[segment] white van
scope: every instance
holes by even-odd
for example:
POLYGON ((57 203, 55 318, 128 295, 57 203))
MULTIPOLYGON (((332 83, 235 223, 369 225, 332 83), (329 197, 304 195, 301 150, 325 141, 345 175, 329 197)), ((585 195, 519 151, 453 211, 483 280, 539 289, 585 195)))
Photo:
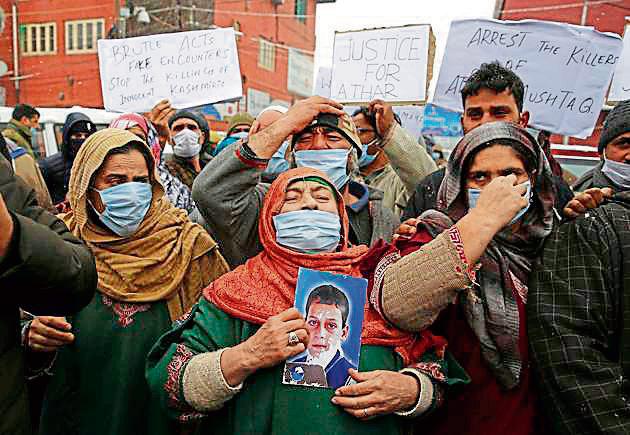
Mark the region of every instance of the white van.
MULTIPOLYGON (((67 115, 74 112, 80 112, 89 117, 98 129, 106 128, 112 120, 120 116, 120 113, 109 112, 101 109, 87 108, 79 106, 74 106, 70 108, 45 108, 35 107, 40 114, 39 120, 41 129, 33 138, 34 145, 45 151, 42 155, 47 156, 53 155, 59 151, 59 147, 62 142, 62 131, 67 115)), ((0 106, 0 131, 5 129, 11 117, 14 108, 0 106)))

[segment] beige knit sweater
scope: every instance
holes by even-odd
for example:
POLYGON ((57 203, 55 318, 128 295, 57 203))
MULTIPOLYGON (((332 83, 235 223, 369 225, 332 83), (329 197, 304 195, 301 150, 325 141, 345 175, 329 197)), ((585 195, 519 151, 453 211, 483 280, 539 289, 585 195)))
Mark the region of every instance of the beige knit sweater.
POLYGON ((415 332, 423 330, 434 322, 440 312, 450 304, 454 302, 459 290, 469 288, 473 284, 466 272, 467 266, 460 258, 453 243, 449 238, 446 232, 444 232, 417 251, 400 259, 386 269, 381 292, 381 299, 382 309, 387 319, 402 329, 415 332))

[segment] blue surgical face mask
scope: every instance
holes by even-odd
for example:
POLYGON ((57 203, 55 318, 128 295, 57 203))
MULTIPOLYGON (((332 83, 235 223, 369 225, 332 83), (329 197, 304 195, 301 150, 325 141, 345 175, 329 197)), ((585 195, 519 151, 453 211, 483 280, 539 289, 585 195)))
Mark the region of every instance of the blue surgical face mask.
MULTIPOLYGON (((521 184, 526 186, 527 190, 524 195, 526 197, 529 199, 528 204, 520 210, 517 214, 511 221, 508 225, 511 225, 518 221, 527 211, 531 204, 532 193, 531 190, 531 183, 529 180, 521 184)), ((479 198, 483 190, 474 188, 467 188, 468 198, 469 210, 476 207, 479 198)))
POLYGON ((271 158, 268 163, 266 170, 264 172, 268 174, 279 174, 284 172, 289 169, 289 163, 285 158, 285 154, 287 149, 289 145, 289 141, 285 141, 271 158))
POLYGON ((630 189, 630 164, 615 161, 607 159, 604 152, 604 163, 601 170, 614 184, 621 188, 626 189, 630 189))
POLYGON ((101 190, 94 189, 99 193, 102 202, 105 207, 104 211, 100 213, 93 207, 103 224, 107 226, 114 233, 122 237, 128 237, 136 232, 150 207, 152 198, 152 187, 149 183, 135 182, 128 182, 105 189, 101 190))
POLYGON ((348 157, 350 150, 346 149, 329 149, 327 150, 313 150, 295 151, 294 156, 297 167, 307 167, 319 170, 327 174, 337 189, 342 190, 350 179, 347 169, 348 157))
POLYGON ((362 168, 369 166, 375 160, 379 153, 372 155, 368 154, 368 147, 369 147, 377 143, 380 139, 376 138, 370 142, 366 144, 362 144, 361 149, 362 151, 361 156, 358 161, 359 167, 362 168))
POLYGON ((314 210, 300 210, 280 214, 273 217, 274 225, 276 229, 276 240, 278 244, 295 251, 305 253, 313 253, 334 252, 337 248, 340 242, 341 223, 339 218, 336 214, 324 211, 314 210))

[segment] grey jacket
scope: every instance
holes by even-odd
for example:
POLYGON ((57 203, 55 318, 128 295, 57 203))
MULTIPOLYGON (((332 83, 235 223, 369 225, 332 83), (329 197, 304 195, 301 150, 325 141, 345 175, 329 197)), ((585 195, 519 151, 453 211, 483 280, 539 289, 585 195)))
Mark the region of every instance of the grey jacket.
POLYGON ((393 211, 396 216, 401 216, 416 185, 428 175, 436 170, 437 166, 426 150, 423 139, 421 144, 399 125, 395 124, 383 141, 383 149, 389 160, 389 164, 383 168, 365 177, 365 182, 370 186, 384 192, 384 205, 393 211))
MULTIPOLYGON (((193 197, 199 212, 191 214, 190 219, 203 225, 220 246, 223 255, 232 268, 263 251, 259 238, 258 227, 259 216, 264 197, 269 188, 269 184, 260 182, 260 178, 263 171, 259 165, 242 157, 247 154, 241 151, 239 159, 236 153, 242 143, 238 142, 227 148, 209 162, 195 180, 193 187, 193 197)), ((389 210, 382 206, 383 192, 369 188, 369 205, 372 227, 372 236, 370 242, 373 243, 382 238, 389 242, 400 220, 389 210)))

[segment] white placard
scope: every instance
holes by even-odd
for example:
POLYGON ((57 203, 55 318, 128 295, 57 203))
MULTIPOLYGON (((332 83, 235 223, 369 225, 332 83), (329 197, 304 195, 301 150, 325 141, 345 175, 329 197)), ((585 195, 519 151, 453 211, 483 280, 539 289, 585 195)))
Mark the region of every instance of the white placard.
MULTIPOLYGON (((417 139, 422 135, 422 131, 424 116, 424 106, 400 105, 402 106, 393 106, 393 110, 401 118, 402 127, 408 131, 411 135, 417 139)), ((362 106, 348 105, 344 105, 343 109, 348 115, 352 116, 354 112, 362 106)))
POLYGON ((622 39, 616 34, 598 32, 592 28, 537 20, 507 21, 477 19, 471 20, 452 21, 433 101, 436 105, 462 112, 461 90, 470 74, 483 63, 497 60, 503 65, 513 70, 525 83, 524 110, 530 111, 530 125, 559 134, 585 138, 592 133, 604 101, 607 90, 622 49, 622 39))
POLYGON ((426 101, 427 85, 427 78, 430 70, 428 65, 433 62, 429 57, 431 42, 431 25, 411 25, 407 26, 335 33, 331 87, 331 99, 349 103, 365 103, 377 98, 393 103, 401 103, 422 102, 426 101))
POLYGON ((400 117, 402 123, 402 127, 408 131, 411 135, 417 139, 422 135, 422 131, 424 115, 424 106, 394 106, 393 109, 396 114, 400 117))
POLYGON ((313 95, 322 96, 320 97, 330 98, 331 92, 331 88, 332 68, 326 67, 319 67, 318 72, 314 86, 313 95))
POLYGON ((110 111, 125 112, 144 112, 150 110, 159 100, 167 98, 175 108, 183 108, 240 98, 242 94, 242 84, 234 32, 232 28, 162 34, 122 39, 98 40, 98 52, 102 92, 105 108, 110 111))
POLYGON ((609 101, 614 102, 624 101, 625 100, 630 99, 630 25, 626 25, 624 36, 624 48, 619 62, 617 65, 612 81, 608 98, 609 101))

